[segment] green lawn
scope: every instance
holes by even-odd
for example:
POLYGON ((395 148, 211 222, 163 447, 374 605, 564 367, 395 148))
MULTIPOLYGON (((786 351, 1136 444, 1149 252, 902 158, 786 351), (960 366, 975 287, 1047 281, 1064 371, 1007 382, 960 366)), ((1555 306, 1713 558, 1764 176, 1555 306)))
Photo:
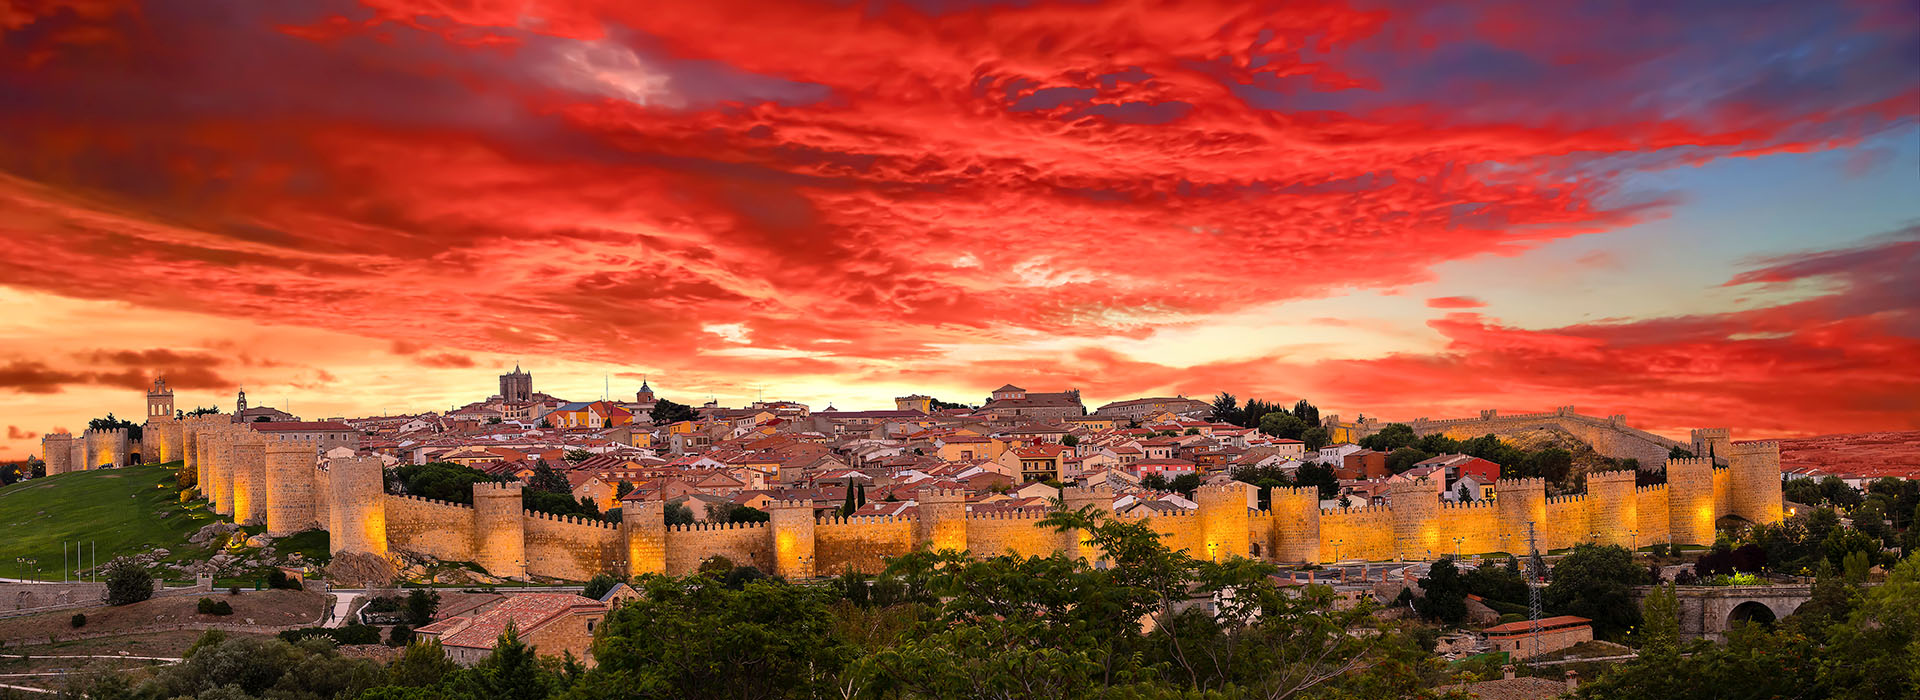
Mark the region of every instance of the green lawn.
POLYGON ((34 575, 30 566, 15 561, 21 558, 37 559, 39 579, 62 579, 62 541, 68 543, 68 572, 91 567, 96 546, 98 562, 103 564, 114 556, 142 553, 161 546, 171 551, 170 561, 207 556, 207 550, 186 544, 187 537, 220 517, 206 510, 204 502, 180 504, 174 481, 174 464, 74 472, 0 487, 0 530, 5 533, 0 555, 0 577, 15 578, 34 575), (88 561, 76 561, 74 543, 83 543, 88 561))

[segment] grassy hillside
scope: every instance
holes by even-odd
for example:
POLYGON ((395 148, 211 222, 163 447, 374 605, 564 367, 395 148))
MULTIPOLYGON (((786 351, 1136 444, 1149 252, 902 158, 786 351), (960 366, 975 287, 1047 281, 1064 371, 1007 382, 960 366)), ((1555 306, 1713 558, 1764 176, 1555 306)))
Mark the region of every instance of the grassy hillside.
POLYGON ((169 562, 208 555, 206 549, 187 545, 187 538, 204 526, 222 518, 207 511, 205 503, 180 504, 174 482, 174 464, 76 472, 21 482, 0 489, 0 555, 0 577, 15 578, 23 576, 17 558, 37 558, 40 578, 58 580, 62 577, 62 540, 69 544, 68 572, 89 567, 91 562, 71 562, 73 542, 88 543, 88 552, 97 545, 97 561, 103 564, 114 556, 136 554, 163 547, 170 551, 169 562))

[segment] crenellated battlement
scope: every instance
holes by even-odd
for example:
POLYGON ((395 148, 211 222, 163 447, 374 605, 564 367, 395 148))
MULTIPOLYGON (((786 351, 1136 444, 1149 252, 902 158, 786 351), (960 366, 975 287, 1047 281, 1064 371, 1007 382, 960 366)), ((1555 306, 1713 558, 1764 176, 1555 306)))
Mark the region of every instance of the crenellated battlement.
POLYGON ((996 510, 980 512, 968 512, 966 518, 970 520, 1038 520, 1054 515, 1049 511, 1037 511, 1022 509, 1018 510, 996 510))
POLYGON ((803 509, 814 510, 814 502, 810 500, 790 499, 777 499, 769 502, 768 507, 771 510, 803 509))
POLYGON ((1551 505, 1562 504, 1570 504, 1583 503, 1587 498, 1589 494, 1583 493, 1578 494, 1571 494, 1547 497, 1547 503, 1551 505))
POLYGON ((1301 487, 1287 486, 1272 487, 1270 495, 1274 500, 1283 498, 1294 499, 1309 498, 1317 502, 1319 498, 1318 487, 1314 486, 1301 487))
POLYGON ((1651 485, 1636 486, 1635 489, 1636 494, 1642 494, 1663 493, 1667 491, 1668 484, 1653 484, 1651 485))
POLYGON ((517 482, 477 482, 472 485, 474 494, 477 498, 483 494, 494 496, 506 494, 519 495, 524 491, 524 484, 517 482))
POLYGON ((1729 449, 1734 454, 1762 454, 1779 451, 1779 443, 1775 441, 1745 441, 1731 443, 1729 449))
POLYGON ((968 496, 967 491, 963 489, 928 488, 915 492, 915 500, 922 503, 933 502, 964 502, 968 496))
POLYGON ((871 515, 839 516, 826 516, 816 519, 816 525, 823 526, 851 526, 902 523, 912 522, 916 519, 911 517, 888 515, 871 515))
POLYGON ((1714 463, 1711 459, 1704 457, 1694 457, 1692 458, 1670 458, 1667 462, 1667 468, 1671 471, 1675 466, 1684 467, 1708 467, 1714 463))
POLYGON ((1631 470, 1618 470, 1614 471, 1592 472, 1586 474, 1589 484, 1599 483, 1604 484, 1616 484, 1621 482, 1632 483, 1636 481, 1636 473, 1631 470))
POLYGON ((522 510, 523 517, 528 519, 541 520, 563 524, 584 526, 612 530, 617 528, 617 524, 595 518, 591 518, 574 515, 564 515, 528 510, 522 510))
POLYGON ((1496 480, 1495 485, 1496 492, 1505 491, 1524 491, 1535 490, 1544 491, 1546 487, 1546 479, 1537 477, 1531 478, 1505 478, 1496 480))
POLYGON ((667 526, 667 532, 709 532, 743 530, 765 530, 769 529, 768 523, 760 522, 758 523, 693 523, 667 526))
POLYGON ((1376 514, 1390 515, 1392 511, 1391 506, 1369 504, 1345 508, 1320 508, 1322 515, 1352 515, 1356 516, 1376 514))
POLYGON ((459 508, 471 510, 475 508, 470 504, 466 504, 405 494, 397 494, 387 493, 386 498, 416 502, 433 506, 459 508))
POLYGON ((1483 499, 1464 501, 1449 501, 1445 500, 1441 501, 1440 506, 1442 510, 1462 511, 1473 510, 1491 510, 1494 506, 1494 501, 1483 499))

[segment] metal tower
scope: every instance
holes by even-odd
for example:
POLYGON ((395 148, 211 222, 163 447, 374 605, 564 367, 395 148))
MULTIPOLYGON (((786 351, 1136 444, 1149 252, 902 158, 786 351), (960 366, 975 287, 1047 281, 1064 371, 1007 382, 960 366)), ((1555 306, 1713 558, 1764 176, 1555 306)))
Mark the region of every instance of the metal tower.
POLYGON ((1542 615, 1542 598, 1539 584, 1544 577, 1544 572, 1540 570, 1540 555, 1538 551, 1536 535, 1533 521, 1528 521, 1528 536, 1529 553, 1526 576, 1529 593, 1529 603, 1530 637, 1533 648, 1532 656, 1539 655, 1539 628, 1542 615))

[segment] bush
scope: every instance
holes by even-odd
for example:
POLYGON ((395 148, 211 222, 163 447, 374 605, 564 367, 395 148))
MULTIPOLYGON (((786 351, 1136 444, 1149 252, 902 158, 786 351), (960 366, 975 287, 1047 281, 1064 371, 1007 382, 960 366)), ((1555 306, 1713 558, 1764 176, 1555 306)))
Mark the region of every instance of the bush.
POLYGON ((87 621, 86 615, 77 613, 70 617, 70 625, 74 628, 79 628, 84 626, 87 621))
POLYGON ((278 634, 279 638, 290 643, 297 643, 304 639, 319 637, 331 639, 336 645, 354 645, 377 644, 381 642, 380 630, 375 627, 355 622, 339 628, 310 627, 284 631, 278 634))
POLYGON ((402 624, 391 627, 387 642, 388 646, 403 646, 409 643, 413 637, 413 628, 408 625, 402 624))
POLYGON ((228 588, 228 595, 238 595, 241 591, 241 587, 237 585, 233 585, 228 588))
POLYGON ((215 615, 231 615, 233 612, 231 605, 225 600, 216 600, 204 597, 198 600, 197 609, 198 614, 215 615))
POLYGON ((107 577, 108 603, 112 605, 125 605, 146 600, 152 596, 153 588, 153 579, 147 571, 130 560, 119 559, 109 565, 107 577))
POLYGON ((267 577, 267 583, 270 589, 301 590, 302 586, 299 581, 288 575, 283 570, 276 568, 270 570, 267 577))

